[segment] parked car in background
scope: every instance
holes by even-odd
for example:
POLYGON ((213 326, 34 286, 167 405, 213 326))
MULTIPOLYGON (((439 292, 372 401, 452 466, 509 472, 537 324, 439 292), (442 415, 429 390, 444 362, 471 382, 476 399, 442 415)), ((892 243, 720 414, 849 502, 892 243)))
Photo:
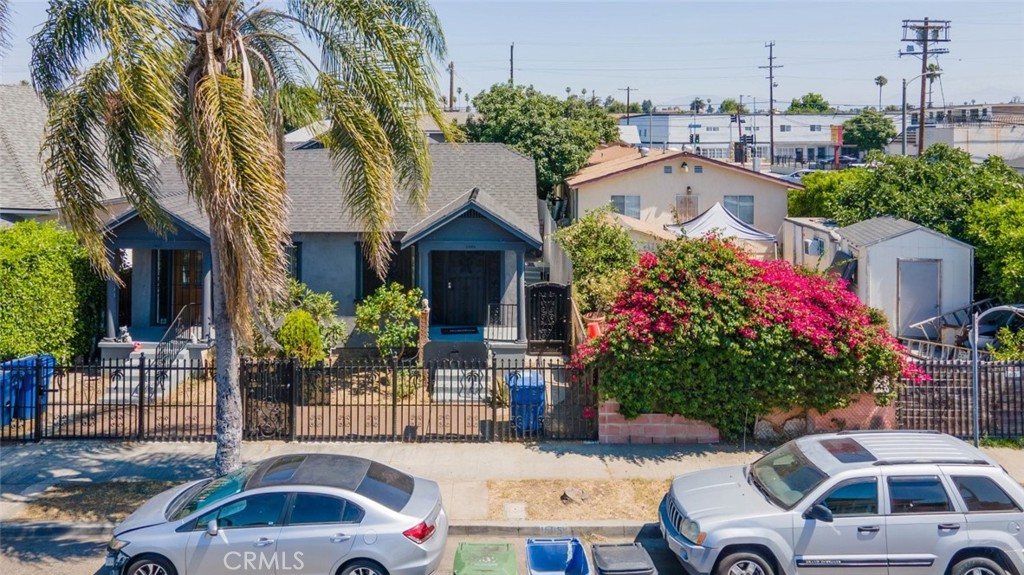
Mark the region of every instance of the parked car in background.
POLYGON ((815 172, 819 170, 803 169, 805 170, 799 170, 779 178, 785 181, 796 184, 802 184, 802 179, 808 174, 815 172))
POLYGON ((808 436, 787 443, 752 464, 701 471, 676 477, 659 510, 659 522, 664 538, 687 572, 723 575, 829 574, 950 575, 999 575, 1024 573, 1024 489, 985 453, 951 436, 932 432, 853 432, 808 436))
POLYGON ((412 476, 391 467, 362 458, 330 454, 284 455, 246 465, 224 476, 188 483, 155 496, 115 528, 108 547, 105 575, 218 575, 234 572, 305 573, 331 575, 430 575, 440 563, 447 538, 448 522, 437 483, 412 476))

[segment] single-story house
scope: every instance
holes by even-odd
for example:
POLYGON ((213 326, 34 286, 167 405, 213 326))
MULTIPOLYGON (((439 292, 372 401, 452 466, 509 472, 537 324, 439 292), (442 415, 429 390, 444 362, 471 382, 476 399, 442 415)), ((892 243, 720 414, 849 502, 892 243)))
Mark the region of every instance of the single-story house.
MULTIPOLYGON (((534 160, 502 144, 431 144, 432 176, 426 209, 421 210, 400 199, 394 212, 395 250, 386 279, 421 288, 430 302, 432 340, 452 332, 468 339, 489 340, 514 349, 525 349, 524 271, 528 257, 536 257, 544 239, 542 205, 537 201, 534 160), (485 329, 496 316, 504 321, 498 337, 485 329)), ((209 339, 212 306, 209 225, 207 216, 191 201, 176 169, 164 170, 160 203, 177 229, 163 238, 148 228, 133 208, 111 222, 108 243, 111 250, 132 250, 134 268, 131 276, 130 305, 121 306, 124 315, 117 317, 119 291, 112 282, 107 293, 107 337, 115 337, 115 326, 130 325, 135 340, 158 337, 185 307, 203 310, 199 318, 203 339, 209 339)), ((352 316, 359 301, 382 284, 363 258, 360 243, 361 225, 350 216, 343 201, 343 189, 325 149, 303 149, 286 151, 286 177, 290 208, 287 223, 292 235, 291 274, 317 292, 331 292, 339 304, 339 315, 352 316)))
POLYGON ((772 176, 684 151, 635 149, 620 151, 601 149, 592 156, 592 163, 565 180, 562 193, 568 202, 566 216, 573 219, 583 216, 587 211, 611 204, 617 212, 659 227, 681 223, 693 219, 716 203, 721 204, 744 223, 773 234, 777 233, 787 213, 787 189, 799 186, 772 176))
POLYGON ((850 281, 850 286, 864 304, 881 310, 889 320, 890 331, 901 337, 937 339, 940 334, 925 334, 911 326, 916 323, 970 306, 973 295, 973 246, 915 223, 899 218, 884 216, 868 219, 842 228, 822 218, 787 218, 783 231, 783 256, 789 262, 820 270, 830 269, 850 281))

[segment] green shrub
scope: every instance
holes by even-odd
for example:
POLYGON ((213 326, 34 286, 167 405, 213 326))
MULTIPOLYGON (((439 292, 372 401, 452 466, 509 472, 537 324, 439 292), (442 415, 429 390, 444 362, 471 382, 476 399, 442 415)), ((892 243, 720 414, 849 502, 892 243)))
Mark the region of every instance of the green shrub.
POLYGON ((398 283, 389 283, 380 287, 371 295, 365 298, 356 308, 356 326, 361 332, 374 337, 381 356, 387 358, 394 352, 401 356, 405 349, 417 346, 418 328, 417 320, 421 311, 422 291, 417 288, 407 290, 398 283))
MULTIPOLYGON (((302 310, 308 312, 318 326, 325 358, 337 347, 344 345, 349 333, 347 324, 336 315, 337 303, 330 292, 317 293, 301 282, 291 279, 289 283, 288 296, 285 301, 270 306, 261 312, 261 320, 265 326, 275 326, 281 324, 285 316, 293 310, 302 310)), ((254 329, 254 336, 252 346, 243 352, 256 357, 265 357, 273 355, 275 351, 275 345, 263 337, 259 329, 254 329)))
POLYGON ((88 355, 100 328, 100 320, 105 304, 105 283, 91 266, 85 251, 78 243, 74 235, 51 222, 42 224, 29 220, 0 231, 0 360, 38 353, 49 353, 63 361, 78 355, 88 355))
POLYGON ((319 328, 310 313, 304 310, 293 310, 287 314, 281 327, 275 334, 275 338, 282 347, 282 356, 295 358, 304 363, 313 363, 322 360, 326 357, 319 328))
POLYGON ((608 207, 590 211, 571 225, 560 229, 555 234, 555 238, 568 255, 573 267, 573 276, 582 312, 607 312, 621 288, 627 271, 636 264, 638 253, 627 232, 608 218, 612 210, 608 207))
POLYGON ((988 346, 994 359, 998 361, 1017 361, 1024 360, 1024 329, 1013 331, 1006 327, 1001 327, 996 335, 997 346, 988 346))

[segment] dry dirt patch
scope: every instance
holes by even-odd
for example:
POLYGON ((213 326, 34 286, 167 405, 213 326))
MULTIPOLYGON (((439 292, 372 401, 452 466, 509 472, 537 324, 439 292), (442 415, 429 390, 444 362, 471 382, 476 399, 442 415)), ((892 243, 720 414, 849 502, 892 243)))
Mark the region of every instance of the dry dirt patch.
POLYGON ((607 520, 656 521, 658 505, 670 486, 671 480, 625 479, 621 480, 523 480, 515 481, 495 480, 489 481, 488 515, 490 519, 505 520, 504 504, 511 502, 526 502, 527 520, 573 521, 578 520, 607 520), (582 489, 588 496, 582 503, 563 503, 561 497, 567 488, 582 489))
POLYGON ((90 522, 117 522, 122 520, 151 497, 175 485, 174 481, 140 480, 138 481, 121 481, 98 483, 66 483, 53 486, 47 489, 39 498, 27 503, 13 520, 20 521, 90 522))

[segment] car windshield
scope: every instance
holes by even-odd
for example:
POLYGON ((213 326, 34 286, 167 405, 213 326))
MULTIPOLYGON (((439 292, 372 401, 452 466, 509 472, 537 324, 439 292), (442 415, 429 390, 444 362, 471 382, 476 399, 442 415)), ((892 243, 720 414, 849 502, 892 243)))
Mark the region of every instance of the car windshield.
POLYGON ((809 461, 794 442, 790 442, 763 457, 751 466, 748 479, 775 504, 789 510, 794 506, 828 477, 809 461))
POLYGON ((175 520, 181 519, 197 511, 212 505, 225 498, 239 493, 244 487, 250 476, 256 471, 258 464, 245 465, 229 473, 197 485, 183 493, 168 509, 168 520, 175 520))

